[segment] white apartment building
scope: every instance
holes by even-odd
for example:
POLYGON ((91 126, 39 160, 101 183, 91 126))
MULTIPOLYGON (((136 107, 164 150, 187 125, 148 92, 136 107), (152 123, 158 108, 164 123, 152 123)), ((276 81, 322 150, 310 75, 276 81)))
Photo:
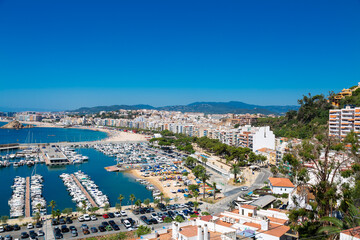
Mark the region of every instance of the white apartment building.
POLYGON ((342 109, 338 109, 330 110, 329 113, 329 134, 330 136, 334 136, 342 139, 346 137, 346 135, 352 131, 354 131, 360 133, 360 107, 346 106, 346 107, 342 109))

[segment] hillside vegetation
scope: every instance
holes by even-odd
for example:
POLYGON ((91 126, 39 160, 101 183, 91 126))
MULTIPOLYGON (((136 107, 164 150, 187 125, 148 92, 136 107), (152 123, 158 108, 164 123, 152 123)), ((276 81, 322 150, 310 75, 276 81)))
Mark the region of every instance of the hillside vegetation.
POLYGON ((317 95, 313 96, 310 94, 303 97, 303 99, 298 100, 300 107, 298 111, 289 111, 283 116, 276 118, 272 118, 270 117, 258 119, 256 126, 270 126, 276 136, 279 137, 300 138, 302 139, 311 138, 315 134, 323 131, 327 131, 327 124, 329 116, 329 110, 332 106, 324 95, 317 95))

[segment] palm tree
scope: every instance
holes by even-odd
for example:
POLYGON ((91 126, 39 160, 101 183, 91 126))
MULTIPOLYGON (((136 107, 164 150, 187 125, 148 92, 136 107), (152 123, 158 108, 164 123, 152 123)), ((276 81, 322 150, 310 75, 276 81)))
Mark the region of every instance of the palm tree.
POLYGON ((196 202, 197 200, 197 199, 199 196, 199 192, 196 190, 193 191, 193 197, 194 195, 196 202))
POLYGON ((36 206, 35 206, 39 213, 40 213, 42 206, 39 202, 36 206))
POLYGON ((201 174, 200 177, 200 178, 203 182, 203 198, 206 198, 205 189, 206 180, 210 179, 209 178, 209 175, 205 174, 207 173, 205 172, 201 174))
MULTIPOLYGON (((330 223, 330 225, 326 225, 320 228, 318 232, 319 233, 326 233, 329 235, 333 235, 333 239, 334 239, 338 238, 341 231, 359 226, 360 226, 360 209, 356 208, 353 204, 349 203, 348 204, 349 208, 348 209, 348 213, 344 213, 344 218, 341 220, 335 217, 322 217, 320 221, 326 223, 330 223)), ((351 232, 350 230, 350 234, 352 234, 351 232)), ((353 234, 355 235, 355 231, 353 234)))
POLYGON ((170 198, 168 197, 167 197, 163 200, 167 203, 166 204, 167 206, 170 202, 170 198))
POLYGON ((51 213, 53 219, 54 217, 54 209, 56 206, 56 202, 53 200, 51 200, 49 204, 50 209, 51 207, 51 213))
POLYGON ((240 169, 238 165, 237 164, 233 164, 231 168, 231 171, 234 175, 234 181, 235 183, 237 179, 237 175, 240 173, 240 169))
POLYGON ((122 201, 124 198, 124 197, 121 193, 118 198, 118 199, 120 202, 120 211, 122 207, 122 201))
POLYGON ((82 204, 81 212, 85 214, 86 214, 87 210, 87 202, 85 200, 81 200, 83 201, 81 202, 82 204))
POLYGON ((192 203, 194 204, 194 207, 195 211, 196 211, 199 205, 199 203, 197 202, 192 203))
POLYGON ((55 217, 56 215, 58 222, 61 215, 61 212, 58 208, 55 212, 54 210, 54 215, 55 217))
POLYGON ((134 202, 136 198, 134 194, 131 194, 130 197, 130 199, 132 207, 133 209, 133 202, 134 202))
POLYGON ((160 196, 160 203, 162 203, 164 194, 162 191, 159 196, 160 196))
POLYGON ((41 215, 40 217, 40 212, 35 212, 35 216, 34 214, 33 219, 34 220, 38 223, 40 219, 41 215))
POLYGON ((216 190, 217 190, 216 186, 216 182, 212 182, 214 183, 212 184, 214 189, 213 196, 215 201, 216 197, 216 190))

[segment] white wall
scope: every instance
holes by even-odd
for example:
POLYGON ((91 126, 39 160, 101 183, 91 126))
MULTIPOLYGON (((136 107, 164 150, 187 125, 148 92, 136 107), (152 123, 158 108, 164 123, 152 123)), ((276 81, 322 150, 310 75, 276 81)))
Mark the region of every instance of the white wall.
POLYGON ((258 131, 253 135, 253 147, 252 151, 254 151, 255 152, 257 150, 265 147, 270 149, 275 150, 275 136, 273 132, 271 131, 269 126, 265 126, 267 127, 260 127, 258 131))
POLYGON ((273 193, 278 194, 288 193, 289 195, 293 190, 295 188, 285 187, 276 187, 270 186, 273 193))
POLYGON ((360 238, 351 236, 346 234, 340 233, 340 240, 360 240, 360 238))

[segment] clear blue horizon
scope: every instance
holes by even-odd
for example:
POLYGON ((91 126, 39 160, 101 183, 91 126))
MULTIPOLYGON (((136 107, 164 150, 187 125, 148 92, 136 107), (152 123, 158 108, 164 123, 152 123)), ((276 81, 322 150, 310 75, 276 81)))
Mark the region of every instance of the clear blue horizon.
POLYGON ((360 0, 338 1, 288 1, 284 0, 226 1, 100 1, 96 0, 88 1, 50 1, 0 0, 0 108, 42 109, 57 110, 104 105, 127 104, 146 104, 158 106, 187 104, 197 101, 240 101, 251 104, 266 105, 294 105, 305 93, 324 94, 355 85, 360 81, 360 0))

